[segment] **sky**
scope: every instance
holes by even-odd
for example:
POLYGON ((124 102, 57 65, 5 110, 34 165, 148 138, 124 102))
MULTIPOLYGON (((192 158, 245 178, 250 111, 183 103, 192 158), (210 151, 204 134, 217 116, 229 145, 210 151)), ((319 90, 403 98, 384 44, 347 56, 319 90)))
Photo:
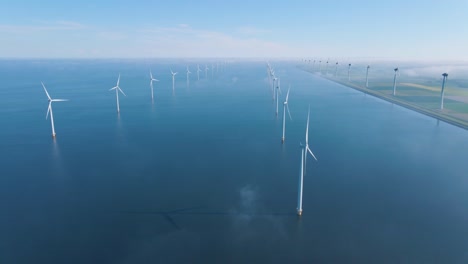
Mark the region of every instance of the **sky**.
POLYGON ((371 58, 421 60, 447 60, 468 61, 468 0, 425 1, 419 0, 406 0, 380 1, 358 0, 312 1, 308 0, 270 1, 239 0, 235 1, 150 1, 92 0, 72 1, 0 0, 0 58, 134 58, 173 57, 180 58, 195 57, 304 58, 371 58))

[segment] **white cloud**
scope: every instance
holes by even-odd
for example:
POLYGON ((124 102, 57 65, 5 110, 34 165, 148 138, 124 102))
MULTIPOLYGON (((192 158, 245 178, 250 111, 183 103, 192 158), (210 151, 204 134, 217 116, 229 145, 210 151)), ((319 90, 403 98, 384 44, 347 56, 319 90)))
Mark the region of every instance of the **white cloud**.
POLYGON ((236 29, 236 32, 245 35, 260 35, 273 32, 271 30, 263 29, 258 28, 250 26, 244 26, 236 29))
POLYGON ((404 74, 413 77, 430 77, 435 78, 440 80, 442 73, 448 73, 451 78, 456 78, 465 77, 468 70, 468 65, 464 64, 465 65, 455 65, 451 64, 449 65, 431 66, 417 67, 406 69, 402 69, 402 74, 404 74))
POLYGON ((86 28, 83 24, 71 21, 56 21, 54 22, 46 22, 33 25, 20 25, 0 24, 0 32, 19 33, 30 33, 44 31, 58 31, 77 30, 81 29, 86 28))
POLYGON ((249 34, 241 35, 234 33, 230 34, 217 31, 194 28, 187 24, 181 24, 170 27, 149 27, 137 30, 126 28, 91 27, 72 21, 62 21, 46 22, 42 21, 32 25, 0 25, 0 32, 13 32, 9 40, 0 44, 0 56, 17 57, 76 57, 80 58, 85 57, 103 58, 110 57, 133 58, 144 57, 236 57, 267 58, 297 56, 302 54, 301 49, 275 41, 266 40, 259 36, 250 35, 255 33, 268 31, 243 27, 239 30, 249 34), (23 44, 35 41, 37 47, 33 47, 23 44))
MULTIPOLYGON (((212 57, 221 56, 244 57, 271 57, 286 56, 295 50, 280 43, 264 40, 250 36, 238 37, 225 33, 214 31, 195 29, 187 25, 175 27, 159 27, 143 30, 146 35, 146 42, 145 46, 148 53, 157 56, 184 57, 190 56, 195 57, 212 57)), ((254 33, 254 29, 248 30, 243 29, 246 32, 254 33)))

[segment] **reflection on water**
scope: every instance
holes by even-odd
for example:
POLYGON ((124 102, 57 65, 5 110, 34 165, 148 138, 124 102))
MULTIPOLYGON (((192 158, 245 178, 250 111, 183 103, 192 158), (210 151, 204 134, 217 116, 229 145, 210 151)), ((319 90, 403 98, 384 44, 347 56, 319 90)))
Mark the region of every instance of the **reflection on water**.
POLYGON ((60 147, 58 141, 56 137, 54 137, 50 144, 51 144, 51 150, 52 166, 54 174, 55 175, 57 179, 61 179, 63 180, 65 178, 66 174, 64 166, 63 159, 61 155, 60 147))

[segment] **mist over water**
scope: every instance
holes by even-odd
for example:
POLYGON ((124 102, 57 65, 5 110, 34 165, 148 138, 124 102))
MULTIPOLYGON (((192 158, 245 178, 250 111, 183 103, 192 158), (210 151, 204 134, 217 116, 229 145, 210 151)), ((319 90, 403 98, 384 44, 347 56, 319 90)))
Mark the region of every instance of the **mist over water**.
POLYGON ((283 87, 282 101, 290 84, 289 106, 293 120, 286 120, 286 143, 281 145, 282 125, 282 106, 279 117, 275 117, 275 107, 266 76, 266 64, 259 62, 233 62, 217 73, 200 74, 200 81, 196 81, 196 63, 211 65, 211 61, 91 60, 37 60, 7 61, 0 61, 0 77, 3 83, 0 89, 0 157, 2 161, 0 177, 0 259, 6 263, 184 263, 190 262, 273 263, 468 263, 468 181, 465 163, 468 152, 468 132, 464 130, 299 70, 294 63, 272 63, 283 87), (304 184, 303 217, 295 216, 300 159, 299 143, 304 140, 308 104, 311 108, 309 144, 318 161, 309 158, 304 184), (45 120, 47 98, 41 86, 42 80, 53 98, 65 98, 71 101, 54 103, 53 107, 57 139, 51 140, 50 120, 45 120), (120 115, 116 114, 115 93, 107 91, 115 85, 119 72, 121 76, 120 86, 127 96, 120 96, 120 115), (154 82, 154 105, 150 98, 149 69, 160 82, 154 82), (189 87, 184 74, 188 63, 192 73, 189 87), (173 93, 170 68, 178 72, 173 93))

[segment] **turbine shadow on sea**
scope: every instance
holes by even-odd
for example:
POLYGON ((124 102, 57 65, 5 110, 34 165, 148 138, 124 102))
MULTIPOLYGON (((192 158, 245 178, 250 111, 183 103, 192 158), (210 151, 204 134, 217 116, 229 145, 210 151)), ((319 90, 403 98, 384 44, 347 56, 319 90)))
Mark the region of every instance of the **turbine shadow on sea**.
POLYGON ((189 215, 192 216, 269 216, 296 217, 296 213, 255 213, 249 212, 227 211, 197 211, 193 212, 193 210, 200 209, 204 206, 197 206, 193 207, 171 210, 165 211, 124 211, 118 212, 122 214, 141 215, 159 215, 163 217, 177 230, 181 230, 181 227, 177 224, 173 218, 173 216, 189 215))

